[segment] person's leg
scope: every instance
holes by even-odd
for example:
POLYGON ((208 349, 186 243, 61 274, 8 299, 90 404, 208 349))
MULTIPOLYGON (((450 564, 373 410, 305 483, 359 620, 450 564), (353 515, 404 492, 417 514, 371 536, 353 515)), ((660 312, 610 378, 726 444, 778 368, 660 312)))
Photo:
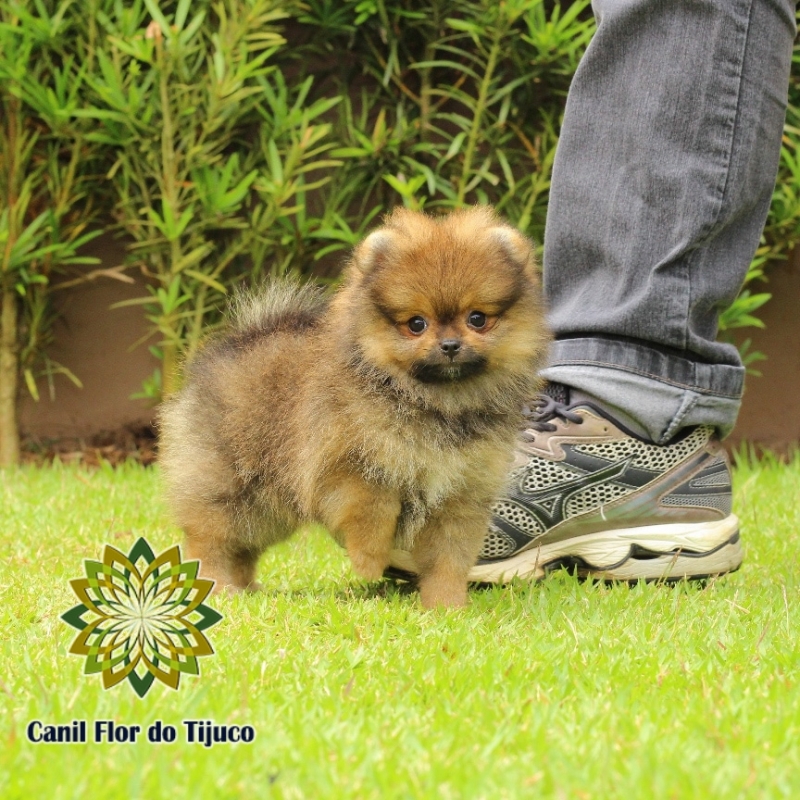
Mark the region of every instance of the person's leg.
POLYGON ((544 275, 551 323, 556 339, 546 377, 595 398, 654 442, 666 442, 682 427, 706 423, 726 435, 735 424, 745 372, 735 347, 716 341, 718 313, 734 300, 755 251, 766 218, 777 169, 795 27, 794 3, 787 0, 707 0, 663 3, 656 0, 594 0, 598 28, 572 83, 554 169, 545 239, 544 275))
POLYGON ((718 313, 734 299, 756 248, 769 206, 778 160, 794 34, 794 4, 788 0, 706 0, 664 3, 657 0, 594 0, 599 28, 576 74, 571 90, 554 170, 545 243, 545 288, 555 335, 546 396, 536 402, 505 497, 499 501, 473 579, 497 581, 516 575, 540 576, 563 564, 582 573, 624 579, 671 579, 721 574, 737 568, 742 560, 737 519, 733 512, 729 465, 718 439, 734 426, 745 373, 735 347, 716 342, 718 313))
MULTIPOLYGON (((562 564, 595 576, 625 579, 672 579, 720 574, 737 568, 742 561, 737 518, 732 512, 729 464, 718 439, 734 426, 745 373, 735 347, 715 342, 718 313, 734 299, 757 245, 769 204, 777 167, 794 33, 794 4, 788 0, 594 0, 599 26, 572 83, 553 175, 545 240, 545 289, 555 336, 546 394, 534 401, 505 496, 497 502, 480 559, 469 575, 475 581, 503 581, 515 576, 539 577, 562 564)), ((409 554, 394 550, 393 566, 416 572, 409 554)))

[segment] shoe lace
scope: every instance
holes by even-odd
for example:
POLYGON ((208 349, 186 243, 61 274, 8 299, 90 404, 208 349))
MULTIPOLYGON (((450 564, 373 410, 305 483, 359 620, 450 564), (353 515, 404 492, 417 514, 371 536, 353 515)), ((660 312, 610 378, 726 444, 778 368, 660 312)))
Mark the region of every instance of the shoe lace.
MULTIPOLYGON (((535 396, 529 405, 525 405, 522 411, 525 422, 525 428, 540 432, 555 432, 558 426, 551 421, 556 419, 581 425, 584 419, 576 413, 568 409, 566 405, 545 394, 540 394, 535 396)), ((532 435, 523 433, 523 438, 529 441, 534 440, 532 435)))

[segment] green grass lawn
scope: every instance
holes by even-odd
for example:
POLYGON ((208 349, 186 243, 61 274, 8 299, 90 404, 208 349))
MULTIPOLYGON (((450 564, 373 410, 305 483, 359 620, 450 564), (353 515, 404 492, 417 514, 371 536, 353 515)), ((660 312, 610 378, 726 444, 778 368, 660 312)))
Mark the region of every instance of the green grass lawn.
POLYGON ((105 692, 98 676, 83 676, 83 660, 66 652, 75 634, 59 617, 77 603, 67 580, 82 576, 84 558, 99 559, 107 542, 127 553, 138 536, 145 536, 157 553, 180 540, 179 531, 167 523, 156 470, 132 466, 88 472, 73 467, 25 468, 0 474, 2 637, 0 644, 0 798, 175 798, 179 797, 378 798, 508 798, 538 796, 587 798, 800 797, 800 662, 797 546, 800 523, 800 458, 785 467, 769 461, 736 469, 736 510, 742 519, 747 561, 740 572, 702 587, 582 583, 561 572, 536 585, 522 583, 471 592, 470 608, 454 612, 424 612, 414 593, 390 584, 368 585, 355 579, 341 550, 319 532, 306 532, 264 556, 260 571, 264 594, 211 600, 225 619, 208 633, 217 653, 201 660, 201 677, 184 679, 178 692, 157 685, 142 701, 125 685, 105 692), (80 719, 147 725, 158 719, 179 726, 191 718, 255 727, 253 744, 219 744, 209 750, 198 744, 30 744, 25 730, 32 719, 61 724, 80 719))

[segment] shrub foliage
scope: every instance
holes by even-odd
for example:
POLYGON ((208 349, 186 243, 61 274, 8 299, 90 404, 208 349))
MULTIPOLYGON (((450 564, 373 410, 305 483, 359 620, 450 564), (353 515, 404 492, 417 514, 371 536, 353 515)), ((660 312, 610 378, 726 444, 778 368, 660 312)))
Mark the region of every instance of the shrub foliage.
MULTIPOLYGON (((147 295, 136 300, 150 326, 146 342, 163 362, 144 390, 155 398, 179 386, 181 361, 198 347, 203 334, 217 323, 228 294, 237 283, 289 272, 330 280, 342 255, 384 211, 397 204, 436 211, 486 201, 535 239, 541 242, 552 161, 568 83, 595 28, 587 0, 305 0, 0 0, 0 291, 2 298, 0 393, 0 462, 16 459, 14 405, 20 377, 35 396, 39 382, 61 371, 77 383, 78 377, 46 357, 51 337, 52 295, 91 277, 125 278, 124 270, 138 270, 147 277, 147 295), (79 247, 101 231, 114 231, 128 242, 129 258, 123 270, 92 270, 79 247)), ((749 277, 761 277, 768 261, 785 256, 800 227, 800 163, 798 159, 800 79, 794 82, 779 184, 767 232, 749 277)), ((769 296, 746 289, 722 319, 723 329, 759 323, 753 313, 769 296)))

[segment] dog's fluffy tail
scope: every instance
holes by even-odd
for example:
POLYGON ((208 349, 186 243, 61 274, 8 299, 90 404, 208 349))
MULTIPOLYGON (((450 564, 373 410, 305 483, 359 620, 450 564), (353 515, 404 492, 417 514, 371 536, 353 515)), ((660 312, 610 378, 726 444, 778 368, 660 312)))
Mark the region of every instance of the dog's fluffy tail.
POLYGON ((328 303, 321 288, 309 283, 301 283, 297 280, 283 279, 270 281, 255 291, 240 291, 234 296, 231 306, 229 333, 236 337, 250 337, 268 334, 279 331, 300 330, 314 326, 328 303))
POLYGON ((244 349, 250 348, 269 335, 285 333, 301 333, 317 325, 327 305, 327 299, 322 289, 311 284, 303 284, 296 280, 282 279, 268 282, 254 290, 241 290, 236 292, 231 301, 226 324, 206 340, 200 350, 187 365, 187 375, 198 379, 219 358, 229 357, 244 349))

